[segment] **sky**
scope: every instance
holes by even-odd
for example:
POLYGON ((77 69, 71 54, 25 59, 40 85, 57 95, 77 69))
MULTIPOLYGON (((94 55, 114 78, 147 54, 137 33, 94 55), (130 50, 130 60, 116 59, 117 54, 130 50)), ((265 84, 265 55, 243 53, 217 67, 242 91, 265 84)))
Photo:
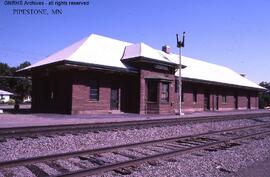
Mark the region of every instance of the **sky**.
MULTIPOLYGON (((5 5, 5 0, 0 0, 0 62, 6 63, 12 66, 17 66, 24 61, 30 61, 32 64, 48 56, 93 33, 133 43, 143 42, 154 48, 159 49, 166 44, 170 46, 173 53, 179 53, 176 44, 176 33, 180 34, 186 30, 186 37, 185 46, 183 49, 183 55, 228 67, 239 73, 245 73, 247 78, 257 83, 264 81, 270 82, 269 72, 270 64, 270 0, 89 0, 89 6, 34 6, 27 5, 23 6, 5 5), (60 15, 23 15, 13 14, 13 9, 30 9, 47 8, 50 13, 52 9, 61 9, 64 13, 60 15)), ((42 2, 49 2, 46 0, 35 0, 42 2)))

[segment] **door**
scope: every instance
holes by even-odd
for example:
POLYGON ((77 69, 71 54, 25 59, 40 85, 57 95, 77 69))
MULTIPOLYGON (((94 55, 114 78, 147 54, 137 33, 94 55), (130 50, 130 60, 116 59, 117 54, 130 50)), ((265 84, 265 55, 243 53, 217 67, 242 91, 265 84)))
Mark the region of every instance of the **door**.
POLYGON ((219 110, 219 96, 217 95, 214 97, 216 98, 215 103, 215 110, 219 110))
POLYGON ((248 95, 247 98, 247 109, 251 109, 250 95, 248 95))
POLYGON ((159 112, 158 101, 159 95, 158 97, 159 92, 158 88, 159 89, 158 85, 159 83, 155 80, 149 80, 145 83, 147 84, 146 101, 146 113, 149 114, 158 114, 159 112))
POLYGON ((110 105, 110 109, 113 110, 118 110, 119 108, 119 88, 111 88, 111 94, 110 105))
POLYGON ((205 94, 204 92, 204 110, 210 110, 210 95, 207 91, 205 94))
POLYGON ((235 109, 238 109, 238 95, 236 93, 234 96, 234 105, 235 109))

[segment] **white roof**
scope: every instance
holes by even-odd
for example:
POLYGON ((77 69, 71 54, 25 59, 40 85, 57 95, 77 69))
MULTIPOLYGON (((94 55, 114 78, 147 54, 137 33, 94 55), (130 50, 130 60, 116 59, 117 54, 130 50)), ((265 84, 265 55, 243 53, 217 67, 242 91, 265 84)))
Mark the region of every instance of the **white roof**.
POLYGON ((22 69, 23 70, 32 68, 44 65, 66 60, 67 61, 81 62, 89 64, 94 64, 115 67, 123 68, 127 68, 120 60, 123 55, 126 46, 131 45, 131 43, 121 41, 94 34, 89 36, 52 55, 26 68, 22 69))
MULTIPOLYGON (((242 76, 238 73, 229 68, 219 65, 214 64, 199 60, 183 56, 182 59, 182 64, 188 67, 182 69, 182 77, 192 79, 194 79, 206 81, 216 82, 233 85, 239 86, 252 87, 250 88, 264 89, 264 88, 253 82, 242 76)), ((178 77, 178 70, 176 74, 178 77)))
MULTIPOLYGON (((121 60, 124 60, 137 57, 144 57, 161 61, 171 63, 178 64, 178 55, 172 54, 168 54, 160 50, 155 49, 143 43, 134 44, 94 34, 91 35, 56 53, 26 68, 21 70, 24 70, 44 65, 66 60, 67 61, 71 61, 80 62, 88 64, 92 64, 108 66, 120 68, 127 68, 127 66, 122 63, 121 60)), ((182 71, 182 77, 187 78, 208 81, 228 84, 240 86, 250 87, 260 89, 264 89, 264 88, 249 80, 241 76, 236 72, 226 67, 218 65, 187 57, 182 57, 182 64, 186 66, 182 71)))
POLYGON ((12 95, 14 94, 3 90, 0 90, 0 95, 12 95))
POLYGON ((129 58, 143 57, 151 59, 153 59, 166 62, 173 63, 172 61, 163 54, 165 52, 158 50, 154 49, 151 47, 143 43, 136 43, 138 44, 134 44, 127 46, 126 46, 122 60, 131 59, 129 58))

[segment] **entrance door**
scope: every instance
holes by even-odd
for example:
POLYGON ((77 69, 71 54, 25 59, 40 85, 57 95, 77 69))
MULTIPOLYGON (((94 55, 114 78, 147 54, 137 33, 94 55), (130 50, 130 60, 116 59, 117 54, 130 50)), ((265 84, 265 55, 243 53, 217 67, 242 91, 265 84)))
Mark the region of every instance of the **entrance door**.
POLYGON ((204 92, 204 110, 210 110, 210 95, 207 91, 205 94, 204 92))
POLYGON ((158 100, 159 96, 157 95, 159 94, 158 87, 158 82, 154 80, 148 80, 147 83, 147 88, 146 111, 147 114, 157 114, 159 113, 158 100))
POLYGON ((238 95, 236 93, 234 96, 234 105, 235 109, 238 109, 238 95))
POLYGON ((247 98, 247 109, 250 109, 251 108, 250 95, 248 95, 247 98))
POLYGON ((118 110, 119 108, 119 88, 111 88, 111 94, 110 105, 110 109, 113 110, 118 110))
POLYGON ((218 110, 219 108, 219 96, 217 95, 214 97, 216 98, 215 103, 215 109, 218 110))

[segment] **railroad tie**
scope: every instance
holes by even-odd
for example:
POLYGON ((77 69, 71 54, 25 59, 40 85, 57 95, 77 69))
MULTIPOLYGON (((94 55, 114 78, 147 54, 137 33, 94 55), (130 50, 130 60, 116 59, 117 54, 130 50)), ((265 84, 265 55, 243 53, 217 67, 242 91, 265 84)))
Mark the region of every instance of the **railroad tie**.
POLYGON ((179 143, 177 144, 184 145, 189 145, 190 147, 200 145, 202 145, 194 142, 193 142, 190 140, 182 141, 184 140, 180 141, 179 140, 175 142, 179 143))
POLYGON ((49 174, 44 171, 44 170, 37 166, 33 164, 29 164, 31 165, 25 165, 26 168, 32 172, 35 176, 40 177, 46 177, 51 176, 49 174))
MULTIPOLYGON (((134 152, 141 154, 145 156, 149 156, 150 155, 144 152, 142 152, 136 149, 128 149, 129 151, 134 152)), ((142 148, 145 149, 147 148, 142 148)))
POLYGON ((129 175, 133 172, 132 171, 126 168, 119 168, 121 169, 117 169, 113 170, 113 171, 122 175, 129 175))
POLYGON ((60 165, 55 161, 48 161, 50 162, 45 162, 45 164, 54 169, 60 172, 61 173, 65 173, 69 172, 69 170, 60 165))
POLYGON ((124 152, 119 152, 115 151, 112 153, 119 155, 132 159, 137 159, 138 157, 134 155, 128 154, 124 152))
POLYGON ((174 147, 166 146, 166 144, 162 145, 156 145, 154 146, 159 147, 165 149, 174 150, 172 151, 179 149, 179 148, 174 147))
POLYGON ((148 147, 144 147, 144 149, 146 149, 150 151, 156 152, 157 153, 161 153, 161 151, 148 147))
POLYGON ((169 146, 175 148, 179 148, 177 149, 181 148, 179 149, 184 148, 185 148, 187 147, 179 144, 167 143, 164 145, 169 146))
POLYGON ((103 160, 95 158, 95 157, 90 156, 88 157, 84 157, 87 158, 88 161, 92 163, 100 166, 108 164, 110 162, 107 162, 103 160))
MULTIPOLYGON (((100 166, 107 165, 105 164, 110 164, 110 163, 100 159, 98 159, 94 157, 87 157, 88 161, 89 161, 94 164, 96 164, 100 166)), ((129 170, 125 168, 121 168, 117 169, 114 169, 113 171, 122 175, 130 175, 132 172, 129 170)), ((121 155, 120 153, 117 154, 121 155)), ((124 154, 127 155, 129 154, 124 154)), ((114 151, 113 153, 115 153, 114 151)), ((124 155, 123 153, 122 155, 124 155)), ((85 156, 84 158, 86 158, 85 156)))

